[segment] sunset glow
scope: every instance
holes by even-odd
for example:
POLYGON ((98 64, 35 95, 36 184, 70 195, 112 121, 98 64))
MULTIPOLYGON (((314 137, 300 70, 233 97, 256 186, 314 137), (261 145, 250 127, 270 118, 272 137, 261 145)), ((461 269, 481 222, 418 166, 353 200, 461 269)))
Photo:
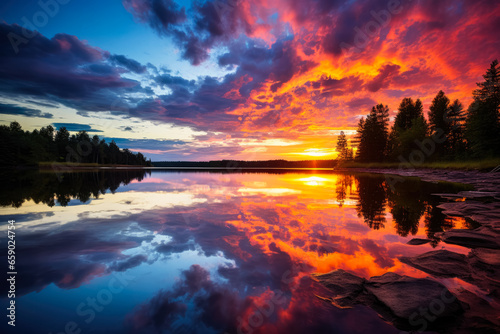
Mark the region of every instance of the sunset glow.
POLYGON ((348 1, 230 1, 219 10, 212 1, 197 3, 184 0, 125 0, 111 3, 94 2, 101 9, 90 15, 98 17, 92 29, 86 29, 82 21, 93 7, 92 2, 62 4, 56 17, 45 26, 35 27, 39 32, 24 43, 5 37, 10 33, 23 37, 23 15, 30 20, 39 8, 34 7, 31 15, 12 5, 5 5, 0 27, 2 48, 0 77, 3 81, 0 97, 1 124, 17 120, 27 131, 50 124, 70 124, 71 131, 86 130, 116 141, 120 147, 143 152, 153 160, 279 159, 300 160, 310 158, 331 159, 336 157, 334 141, 342 129, 351 140, 360 117, 367 114, 375 103, 388 104, 392 118, 401 99, 407 97, 422 98, 426 114, 432 99, 441 88, 451 100, 459 98, 467 107, 476 83, 500 49, 498 36, 500 4, 496 1, 401 1, 392 2, 373 0, 348 1), (45 50, 34 55, 39 46, 45 50))

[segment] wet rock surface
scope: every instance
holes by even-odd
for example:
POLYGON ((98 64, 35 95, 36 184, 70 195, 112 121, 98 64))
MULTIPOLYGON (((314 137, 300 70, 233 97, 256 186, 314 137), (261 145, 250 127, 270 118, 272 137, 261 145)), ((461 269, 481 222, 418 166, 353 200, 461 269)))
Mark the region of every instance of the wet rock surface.
POLYGON ((479 248, 471 251, 468 255, 459 254, 446 250, 440 250, 428 252, 414 257, 401 257, 400 261, 435 277, 444 278, 459 278, 478 287, 483 290, 488 297, 496 299, 500 298, 500 251, 479 248))
POLYGON ((449 244, 453 244, 463 246, 469 248, 477 248, 500 249, 500 233, 492 229, 485 227, 481 227, 474 230, 456 229, 452 229, 444 232, 436 233, 435 236, 439 238, 444 242, 449 244))
POLYGON ((330 273, 315 276, 317 280, 331 292, 331 296, 324 299, 339 307, 353 307, 361 304, 369 307, 376 311, 383 319, 392 323, 398 328, 404 330, 436 330, 454 328, 461 322, 468 305, 461 302, 442 284, 434 280, 423 278, 414 278, 393 273, 388 273, 365 280, 342 270, 337 270, 330 273))
POLYGON ((468 264, 466 260, 467 258, 465 255, 456 253, 446 250, 438 250, 429 252, 413 257, 401 257, 400 261, 420 270, 437 277, 453 277, 468 278, 470 272, 468 264))
MULTIPOLYGON (((417 177, 429 182, 447 181, 472 185, 476 189, 455 194, 434 194, 443 198, 443 203, 439 206, 445 215, 452 217, 462 217, 473 220, 479 227, 472 230, 452 229, 433 235, 446 244, 458 245, 470 249, 467 255, 457 253, 447 250, 435 250, 411 257, 401 257, 400 261, 429 275, 428 279, 420 279, 389 273, 366 280, 347 272, 338 270, 327 274, 315 276, 332 294, 326 299, 338 307, 350 307, 360 304, 365 305, 373 309, 399 329, 417 332, 430 330, 441 333, 500 333, 500 172, 490 173, 475 171, 434 170, 430 169, 406 170, 377 169, 360 169, 356 171, 385 174, 388 178, 396 176, 417 177), (433 279, 459 279, 476 287, 461 287, 454 296, 441 284, 433 279), (423 309, 427 310, 431 314, 421 315, 423 309)), ((407 243, 416 246, 427 244, 431 240, 414 238, 407 243)))
POLYGON ((426 239, 414 238, 407 242, 408 245, 420 245, 430 243, 431 241, 430 239, 426 239))

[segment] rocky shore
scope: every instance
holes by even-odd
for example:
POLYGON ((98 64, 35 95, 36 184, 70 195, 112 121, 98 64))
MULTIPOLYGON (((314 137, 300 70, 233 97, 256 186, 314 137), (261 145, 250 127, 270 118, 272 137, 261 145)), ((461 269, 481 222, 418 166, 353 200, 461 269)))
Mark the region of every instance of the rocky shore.
MULTIPOLYGON (((500 172, 490 172, 422 169, 408 170, 384 169, 349 169, 350 172, 366 172, 386 175, 388 187, 393 182, 405 182, 403 177, 418 177, 427 182, 451 182, 469 184, 473 186, 474 190, 461 192, 457 194, 436 194, 444 200, 440 206, 448 216, 469 218, 481 225, 474 230, 452 229, 435 235, 444 243, 457 245, 470 249, 467 255, 456 253, 445 249, 427 252, 411 257, 400 257, 400 261, 429 275, 427 278, 414 278, 391 273, 365 279, 343 270, 336 270, 327 274, 315 275, 316 279, 329 291, 329 295, 319 297, 339 307, 353 307, 357 305, 365 305, 376 311, 382 318, 401 330, 410 332, 467 333, 500 333, 500 172), (456 279, 465 282, 464 287, 453 293, 440 283, 439 279, 456 279)), ((407 244, 418 246, 431 241, 426 239, 412 239, 407 244)))

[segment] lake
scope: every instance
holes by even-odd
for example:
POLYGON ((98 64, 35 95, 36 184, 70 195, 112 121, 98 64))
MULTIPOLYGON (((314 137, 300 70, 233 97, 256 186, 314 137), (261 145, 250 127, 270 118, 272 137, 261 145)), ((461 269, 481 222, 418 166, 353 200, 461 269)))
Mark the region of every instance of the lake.
MULTIPOLYGON (((100 170, 70 173, 28 172, 3 174, 0 179, 3 189, 0 199, 2 222, 2 258, 5 264, 7 220, 15 220, 16 270, 16 333, 375 333, 401 333, 393 325, 381 319, 373 309, 362 305, 345 309, 336 307, 322 299, 328 292, 312 275, 343 269, 366 279, 392 272, 417 278, 430 276, 398 260, 402 256, 412 256, 436 249, 446 249, 461 254, 468 254, 467 248, 442 243, 434 234, 453 228, 471 229, 477 227, 474 221, 444 215, 438 206, 443 200, 434 193, 454 193, 471 187, 449 183, 428 183, 409 178, 391 189, 383 175, 338 173, 327 171, 278 171, 243 173, 154 170, 100 170), (413 238, 431 239, 429 243, 417 246, 406 245, 413 238)), ((452 293, 468 284, 458 279, 441 280, 452 293)), ((1 295, 2 310, 7 302, 6 295, 1 295)))

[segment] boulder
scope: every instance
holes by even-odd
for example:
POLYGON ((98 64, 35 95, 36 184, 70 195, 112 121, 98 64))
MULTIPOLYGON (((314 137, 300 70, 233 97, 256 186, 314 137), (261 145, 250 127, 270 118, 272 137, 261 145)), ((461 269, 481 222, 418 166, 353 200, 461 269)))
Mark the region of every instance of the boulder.
POLYGON ((464 279, 470 276, 470 272, 466 255, 460 254, 446 250, 435 250, 437 251, 432 251, 413 257, 403 257, 399 258, 400 261, 422 271, 437 277, 458 277, 464 279))
POLYGON ((325 274, 313 276, 332 293, 331 298, 320 298, 340 307, 352 307, 356 305, 364 305, 373 309, 384 319, 400 329, 409 330, 417 330, 415 323, 419 319, 424 319, 425 315, 422 310, 426 312, 431 312, 430 316, 435 319, 427 323, 427 328, 443 328, 457 322, 464 310, 463 304, 442 284, 434 280, 422 278, 414 278, 393 273, 389 273, 366 280, 343 270, 338 270, 325 274))
POLYGON ((431 242, 431 240, 429 239, 414 238, 407 242, 408 245, 419 245, 426 244, 431 242))
POLYGON ((500 249, 500 236, 498 232, 491 229, 484 227, 474 230, 458 229, 454 229, 444 232, 440 232, 435 234, 435 236, 441 239, 444 243, 454 244, 462 246, 469 248, 479 248, 500 249))
POLYGON ((463 311, 462 307, 444 285, 436 281, 423 278, 414 278, 393 273, 387 273, 381 276, 373 277, 366 282, 365 288, 387 307, 397 318, 408 319, 416 314, 420 314, 420 308, 429 308, 431 305, 440 301, 445 305, 444 310, 437 315, 440 317, 448 317, 463 311), (447 300, 454 299, 449 303, 444 303, 443 300, 447 300))

